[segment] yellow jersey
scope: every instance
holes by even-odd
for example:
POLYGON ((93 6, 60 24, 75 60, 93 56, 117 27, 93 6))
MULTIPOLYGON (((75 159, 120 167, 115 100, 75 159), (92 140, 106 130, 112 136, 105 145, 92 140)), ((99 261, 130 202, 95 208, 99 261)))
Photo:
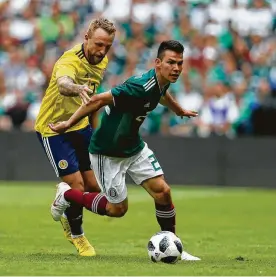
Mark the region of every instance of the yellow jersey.
MULTIPOLYGON (((57 79, 63 76, 67 76, 74 80, 75 84, 83 85, 87 84, 91 90, 95 93, 103 77, 103 75, 108 63, 108 58, 105 56, 103 60, 97 65, 91 65, 87 60, 84 53, 83 44, 78 44, 63 54, 55 64, 49 85, 42 100, 42 102, 35 126, 35 130, 45 137, 56 135, 48 126, 49 123, 55 123, 68 120, 81 105, 82 104, 80 96, 72 97, 64 96, 59 93, 57 83, 57 79)), ((74 126, 67 130, 67 132, 78 130, 86 127, 89 123, 88 116, 80 121, 74 126)))

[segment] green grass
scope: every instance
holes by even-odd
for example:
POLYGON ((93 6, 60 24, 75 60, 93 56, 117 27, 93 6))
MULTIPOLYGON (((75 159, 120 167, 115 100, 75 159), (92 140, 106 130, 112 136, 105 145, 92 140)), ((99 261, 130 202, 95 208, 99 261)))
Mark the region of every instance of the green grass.
POLYGON ((275 218, 276 210, 276 190, 231 189, 200 187, 173 187, 174 202, 177 209, 177 231, 183 242, 187 251, 202 258, 201 262, 179 262, 175 265, 155 264, 149 261, 146 247, 149 237, 159 230, 155 217, 153 202, 143 189, 130 186, 129 191, 129 210, 124 218, 116 219, 111 219, 94 215, 86 211, 84 217, 84 226, 86 234, 95 247, 98 255, 94 258, 87 258, 79 257, 72 246, 64 238, 60 224, 52 220, 49 211, 49 207, 55 192, 54 183, 39 183, 29 185, 25 183, 0 183, 0 275, 137 275, 267 275, 276 275, 276 222, 275 218), (243 256, 243 261, 235 259, 243 256))

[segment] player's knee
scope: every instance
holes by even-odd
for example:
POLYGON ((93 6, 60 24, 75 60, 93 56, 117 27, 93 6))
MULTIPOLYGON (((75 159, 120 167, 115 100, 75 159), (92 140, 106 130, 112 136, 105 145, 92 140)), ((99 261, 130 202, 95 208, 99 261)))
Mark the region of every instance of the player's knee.
POLYGON ((165 183, 164 183, 161 188, 159 192, 154 195, 155 202, 166 205, 166 204, 170 204, 171 202, 171 190, 169 186, 165 183))
POLYGON ((128 206, 126 204, 122 203, 118 204, 111 204, 107 205, 106 209, 107 211, 107 215, 111 217, 123 217, 126 213, 128 209, 128 206))

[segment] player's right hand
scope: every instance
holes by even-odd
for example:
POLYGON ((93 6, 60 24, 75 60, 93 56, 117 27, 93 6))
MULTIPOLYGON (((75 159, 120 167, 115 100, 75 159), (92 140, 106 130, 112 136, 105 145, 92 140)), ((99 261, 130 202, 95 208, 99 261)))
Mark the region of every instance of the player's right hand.
POLYGON ((80 99, 81 97, 82 104, 87 104, 90 100, 90 96, 89 98, 88 94, 93 94, 93 91, 88 88, 88 86, 84 86, 82 90, 79 93, 80 99))
POLYGON ((69 129, 68 122, 66 121, 61 121, 63 122, 59 122, 54 125, 55 124, 51 123, 48 125, 50 129, 54 132, 61 134, 65 132, 69 129))

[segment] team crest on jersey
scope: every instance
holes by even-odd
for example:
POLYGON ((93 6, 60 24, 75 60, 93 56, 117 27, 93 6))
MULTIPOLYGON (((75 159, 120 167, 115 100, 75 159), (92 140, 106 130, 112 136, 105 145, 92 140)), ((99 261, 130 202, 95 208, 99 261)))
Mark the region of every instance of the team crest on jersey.
POLYGON ((108 191, 108 195, 112 198, 116 198, 118 194, 117 193, 116 189, 114 188, 110 188, 108 191))
POLYGON ((58 163, 59 168, 62 169, 66 169, 68 166, 68 162, 65 160, 60 160, 58 163))

